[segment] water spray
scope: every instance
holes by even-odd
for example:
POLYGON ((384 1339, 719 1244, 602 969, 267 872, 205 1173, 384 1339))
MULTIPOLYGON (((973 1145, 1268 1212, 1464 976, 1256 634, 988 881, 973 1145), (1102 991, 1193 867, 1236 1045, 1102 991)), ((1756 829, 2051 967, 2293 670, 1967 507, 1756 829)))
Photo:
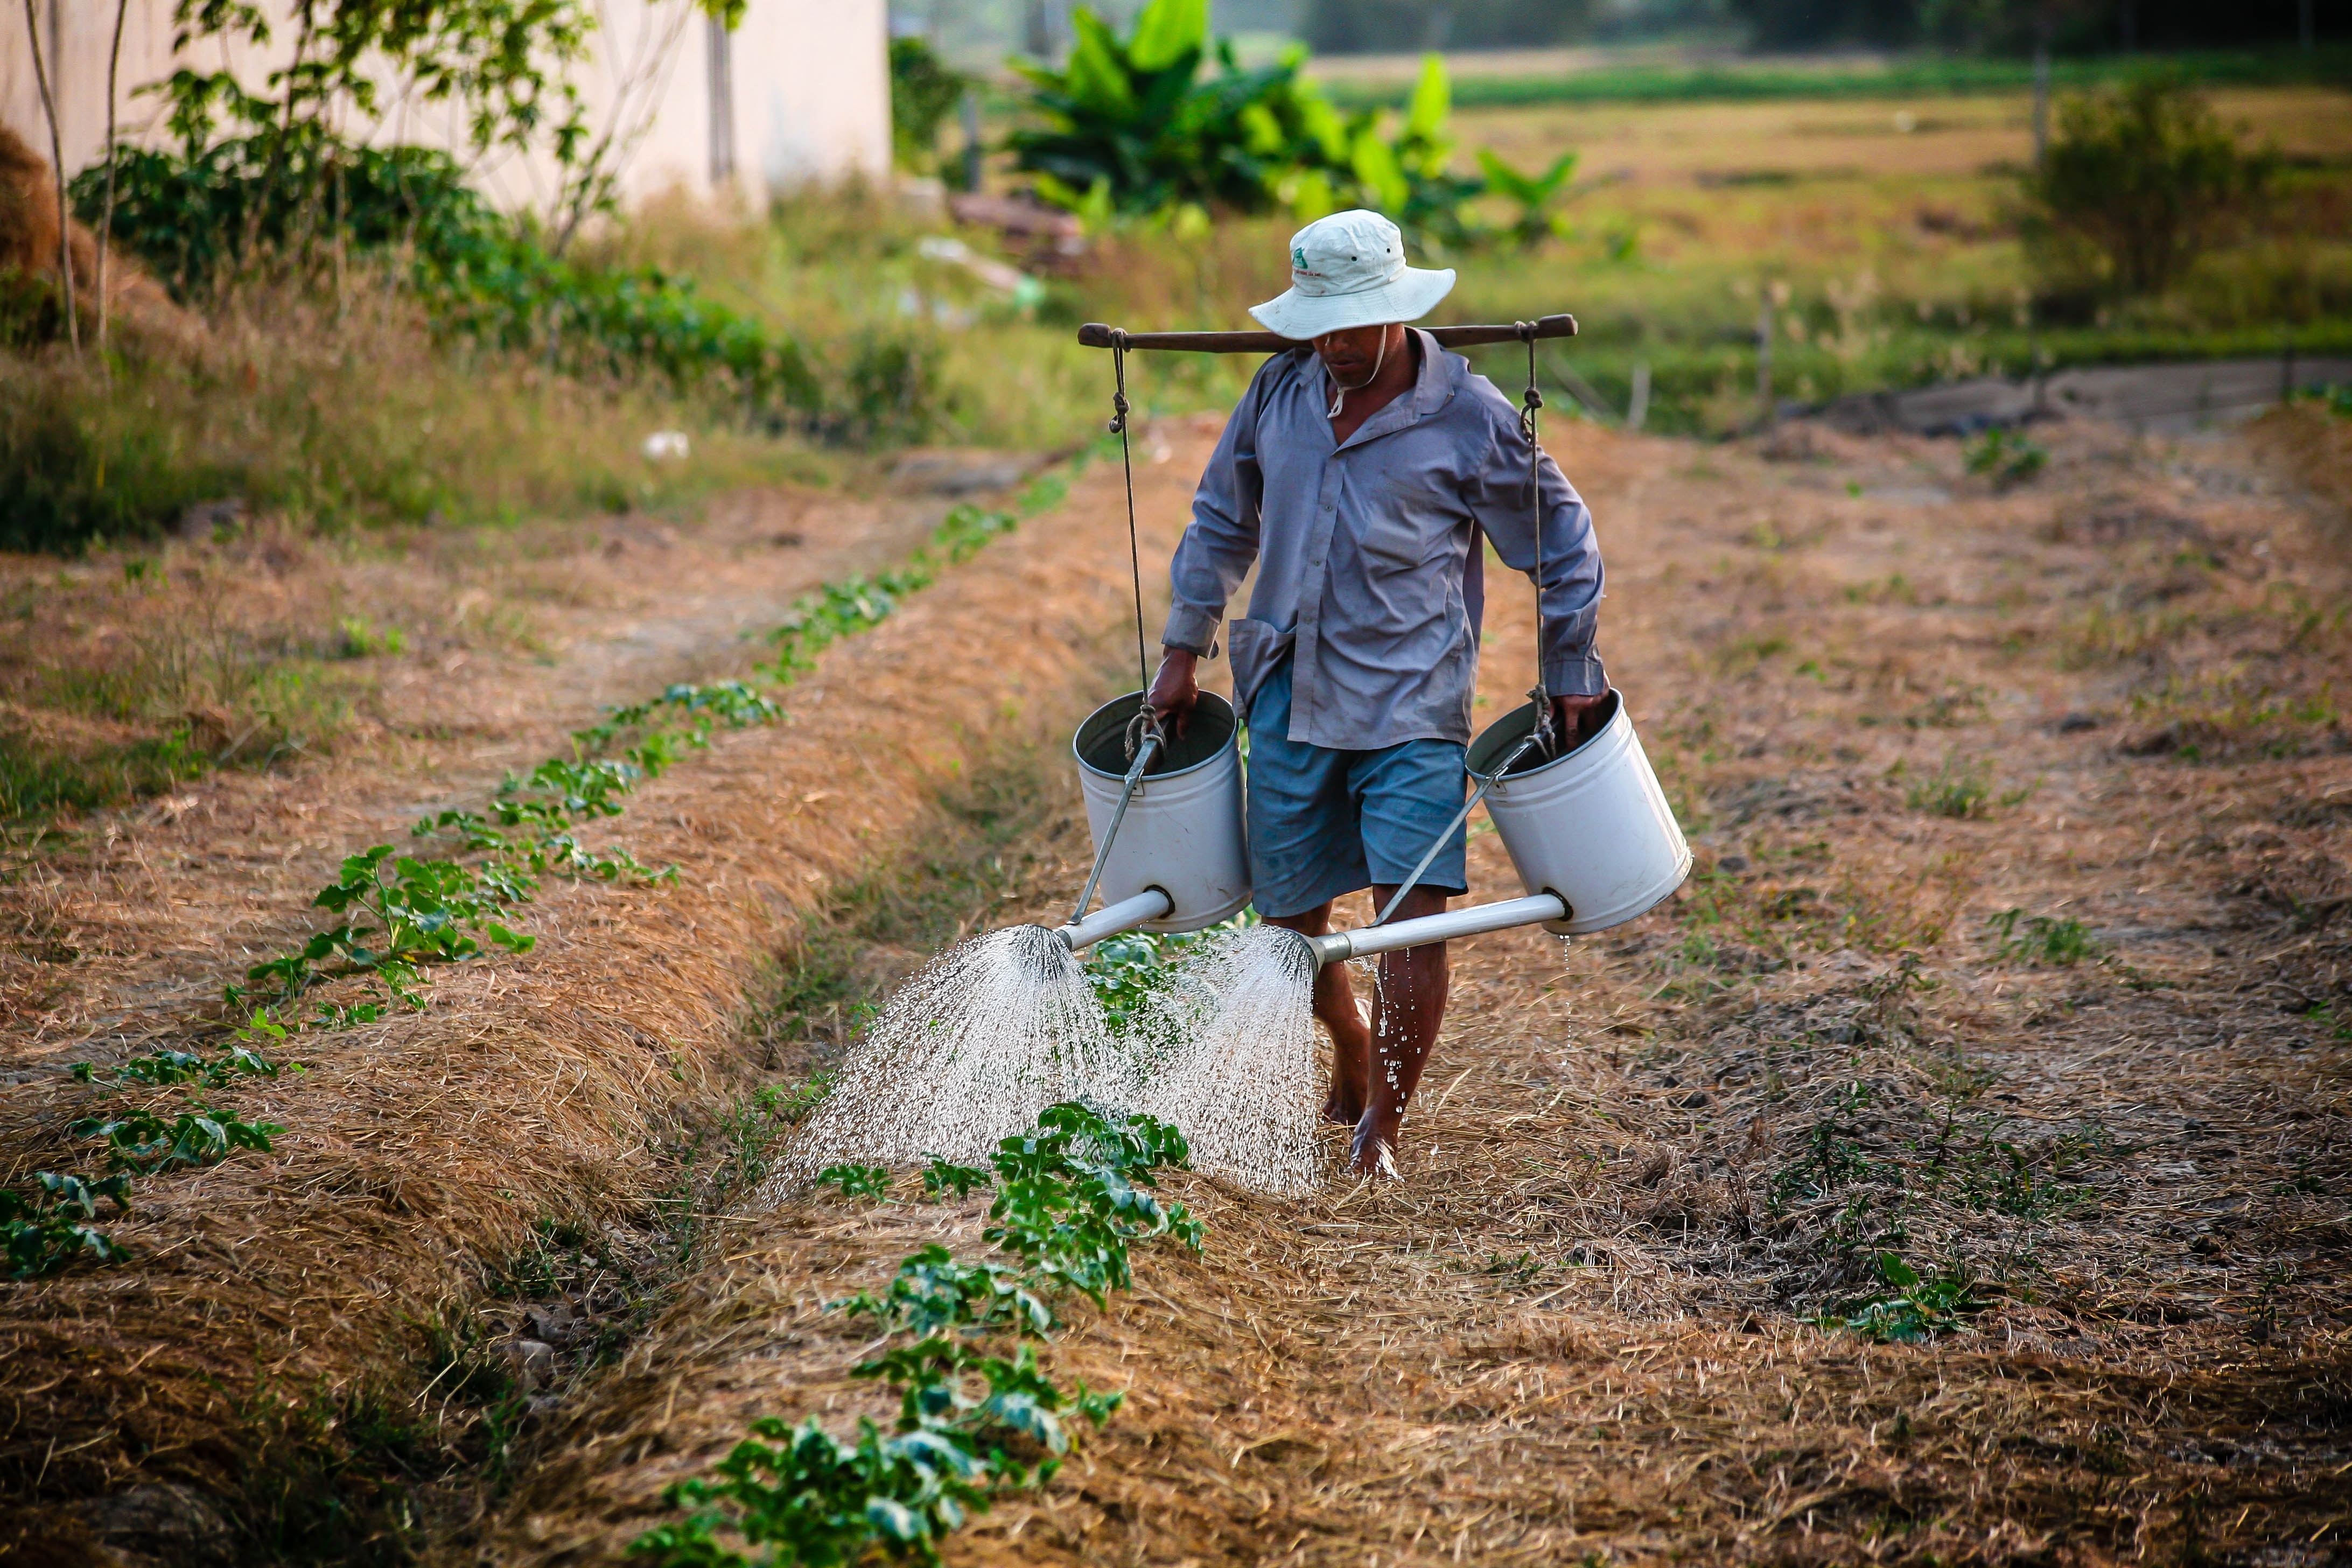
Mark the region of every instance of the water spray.
MULTIPOLYGON (((1106 702, 1080 724, 1072 742, 1095 851, 1082 893, 1064 924, 1012 926, 957 945, 902 988, 870 1026, 835 1089, 803 1129, 791 1165, 803 1175, 833 1159, 902 1163, 938 1154, 970 1163, 1056 1100, 1083 1098, 1151 1111, 1185 1131, 1197 1166, 1267 1193, 1311 1191, 1320 1174, 1311 998, 1313 974, 1325 964, 1534 923, 1560 934, 1603 930, 1639 916, 1672 894, 1688 874, 1692 857, 1617 693, 1607 693, 1597 732, 1565 750, 1555 742, 1551 700, 1539 680, 1531 700, 1477 736, 1465 760, 1477 788, 1399 890, 1416 885, 1439 849, 1484 802, 1519 876, 1524 896, 1394 922, 1394 900, 1371 926, 1310 938, 1269 925, 1221 933, 1194 950, 1132 1039, 1112 1039, 1079 955, 1090 945, 1123 931, 1199 932, 1237 914, 1252 900, 1237 714, 1225 698, 1201 692, 1180 731, 1163 724, 1141 689, 1106 702)), ((1148 685, 1124 359, 1135 348, 1271 353, 1300 346, 1265 332, 1136 334, 1089 324, 1080 342, 1114 351, 1114 420, 1126 461, 1139 677, 1148 685)), ((1530 373, 1521 419, 1535 461, 1535 341, 1576 333, 1572 316, 1509 324, 1435 329, 1441 345, 1525 342, 1530 373)))

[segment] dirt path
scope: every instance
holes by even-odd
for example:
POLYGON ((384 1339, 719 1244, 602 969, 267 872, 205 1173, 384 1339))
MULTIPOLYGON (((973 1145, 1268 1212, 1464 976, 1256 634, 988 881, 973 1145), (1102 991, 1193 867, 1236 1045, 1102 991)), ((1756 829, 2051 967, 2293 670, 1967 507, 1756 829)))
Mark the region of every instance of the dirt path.
MULTIPOLYGON (((452 805, 478 809, 504 773, 565 752, 569 731, 597 720, 608 706, 656 695, 671 682, 741 676, 799 595, 903 558, 937 523, 950 503, 918 495, 857 499, 780 489, 726 498, 688 523, 637 518, 410 540, 395 553, 265 535, 223 547, 170 545, 154 565, 161 585, 106 584, 114 564, 66 568, 69 601, 87 619, 27 629, 30 658, 46 635, 117 643, 147 636, 163 661, 198 661, 233 633, 253 639, 352 623, 403 634, 403 649, 353 662, 373 684, 332 755, 271 772, 220 771, 136 811, 106 815, 79 843, 38 858, 0 889, 0 921, 16 939, 0 949, 0 1060, 21 1066, 73 1057, 125 1055, 176 1028, 186 1010, 214 999, 243 960, 279 948, 310 925, 309 899, 344 855, 371 842, 403 841, 417 816, 452 805), (215 620, 221 595, 235 600, 232 627, 215 620)), ((22 560, 7 565, 11 580, 29 582, 55 568, 22 560)))
MULTIPOLYGON (((2352 782, 2332 692, 2347 670, 2342 543, 2232 439, 2154 446, 2084 425, 2059 429, 2048 474, 2005 497, 1961 478, 1952 446, 1792 431, 1765 456, 1572 429, 1556 443, 1599 510, 1612 574, 1604 647, 1700 853, 1698 875, 1669 910, 1571 950, 1527 931, 1463 944, 1454 1007, 1393 1188, 1340 1185, 1299 1205, 1180 1182, 1210 1234, 1202 1261, 1150 1256, 1132 1294, 1055 1352, 1062 1371, 1128 1391, 1128 1408, 1038 1501, 1008 1501, 957 1540, 950 1559, 971 1563, 2336 1562, 2347 1510, 2347 1208, 2345 834, 2352 782)), ((921 1210, 863 1220, 814 1202, 740 1220, 715 1265, 636 1346, 552 1414, 488 1540, 499 1563, 610 1563, 656 1518, 661 1487, 709 1466, 754 1417, 870 1408, 872 1390, 845 1379, 860 1337, 822 1309, 970 1215, 921 1210)), ((1515 700, 1528 658, 1524 601, 1497 588, 1484 712, 1515 700)), ((1475 890, 1514 892, 1497 842, 1474 842, 1475 890)))

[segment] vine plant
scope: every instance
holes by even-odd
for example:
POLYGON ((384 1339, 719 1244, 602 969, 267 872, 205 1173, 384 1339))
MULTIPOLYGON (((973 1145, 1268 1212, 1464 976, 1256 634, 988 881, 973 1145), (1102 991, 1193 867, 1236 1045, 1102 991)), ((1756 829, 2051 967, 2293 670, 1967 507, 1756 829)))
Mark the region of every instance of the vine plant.
MULTIPOLYGON (((395 1008, 424 1009, 431 971, 499 952, 528 953, 536 939, 515 926, 543 877, 553 875, 640 886, 675 879, 676 868, 647 868, 625 848, 592 850, 581 839, 583 826, 624 814, 626 795, 691 752, 708 747, 714 731, 777 722, 782 707, 749 682, 673 685, 656 697, 612 710, 601 722, 573 732, 572 752, 503 781, 483 812, 447 809, 416 822, 411 837, 442 852, 403 855, 385 843, 352 854, 311 903, 337 920, 293 949, 254 963, 223 998, 246 1022, 224 1056, 166 1049, 107 1069, 76 1063, 76 1080, 120 1095, 134 1088, 220 1090, 245 1078, 278 1076, 281 1068, 245 1043, 377 1022, 395 1008), (356 980, 357 994, 330 1002, 312 994, 356 980), (318 1008, 307 1020, 296 1010, 307 1001, 318 1008)), ((0 1243, 12 1279, 53 1274, 80 1258, 116 1263, 131 1254, 99 1226, 105 1211, 129 1213, 136 1178, 220 1161, 241 1150, 268 1152, 280 1125, 248 1122, 193 1092, 173 1101, 171 1116, 147 1103, 78 1119, 68 1131, 105 1147, 104 1174, 35 1172, 29 1185, 0 1189, 0 1243)), ((902 567, 807 594, 770 639, 774 659, 755 672, 777 687, 789 686, 826 645, 881 623, 903 598, 1019 523, 1016 514, 957 506, 902 567)), ((1065 483, 1049 476, 1022 497, 1023 516, 1057 505, 1065 483)))
MULTIPOLYGON (((860 1563, 875 1548, 929 1565, 939 1562, 939 1543, 1002 1492, 1046 1485, 1070 1450, 1076 1420, 1102 1427, 1123 1401, 1120 1394, 1059 1383, 1039 1363, 1036 1347, 1062 1325, 1061 1303, 1074 1293, 1103 1306, 1109 1291, 1130 1286, 1129 1245, 1166 1237, 1199 1252, 1203 1230, 1181 1205, 1155 1196, 1157 1170, 1184 1166, 1190 1155, 1180 1131, 1148 1116, 1118 1117, 1074 1100, 1047 1108, 1032 1131, 1003 1142, 986 1171, 935 1159, 923 1176, 923 1197, 932 1202, 994 1187, 984 1238, 1003 1259, 962 1260, 935 1243, 905 1258, 887 1288, 831 1303, 844 1317, 873 1319, 884 1341, 851 1372, 898 1391, 899 1410, 891 1432, 863 1416, 853 1437, 833 1436, 813 1416, 795 1426, 764 1416, 709 1476, 677 1483, 664 1497, 686 1516, 645 1533, 629 1550, 655 1568, 754 1568, 860 1563)), ((890 1173, 877 1166, 829 1166, 818 1179, 852 1194, 887 1198, 890 1173)))

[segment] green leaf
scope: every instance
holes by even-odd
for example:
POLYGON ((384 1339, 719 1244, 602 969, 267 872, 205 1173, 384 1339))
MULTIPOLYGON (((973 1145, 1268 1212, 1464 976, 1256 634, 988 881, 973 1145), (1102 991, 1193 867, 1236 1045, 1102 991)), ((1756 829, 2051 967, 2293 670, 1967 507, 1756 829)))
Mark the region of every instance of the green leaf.
POLYGON ((1882 1251, 1877 1258, 1877 1267, 1884 1280, 1888 1284, 1901 1289, 1909 1289, 1918 1285, 1921 1279, 1916 1270, 1893 1251, 1882 1251))
POLYGON ((1127 58, 1138 71, 1160 71, 1179 64, 1188 54, 1197 57, 1207 44, 1210 22, 1209 0, 1151 0, 1137 18, 1127 58))
POLYGON ((1404 135, 1433 142, 1444 138, 1451 107, 1450 84, 1442 56, 1432 52, 1423 57, 1422 68, 1407 109, 1404 135))
POLYGON ((1351 169, 1381 210, 1392 214, 1402 210, 1410 195, 1410 186, 1393 152, 1369 126, 1358 131, 1351 154, 1351 169))
POLYGON ((1135 100, 1123 54, 1114 36, 1092 12, 1082 7, 1073 13, 1074 42, 1066 74, 1067 91, 1082 105, 1098 112, 1116 116, 1133 110, 1135 100))

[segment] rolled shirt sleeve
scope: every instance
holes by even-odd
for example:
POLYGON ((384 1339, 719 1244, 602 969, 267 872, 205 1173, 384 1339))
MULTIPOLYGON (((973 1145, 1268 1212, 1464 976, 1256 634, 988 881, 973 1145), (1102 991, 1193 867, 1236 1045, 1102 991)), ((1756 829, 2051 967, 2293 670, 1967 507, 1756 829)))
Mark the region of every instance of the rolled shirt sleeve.
MULTIPOLYGON (((1541 582, 1538 585, 1543 621, 1542 673, 1545 688, 1555 696, 1596 696, 1609 689, 1606 673, 1595 646, 1605 574, 1591 511, 1548 452, 1539 456, 1537 486, 1542 521, 1541 582)), ((1519 426, 1517 412, 1491 384, 1481 384, 1478 395, 1491 425, 1491 440, 1472 502, 1480 524, 1507 567, 1532 575, 1537 569, 1535 517, 1538 510, 1529 494, 1530 446, 1519 426)))
POLYGON ((1195 492, 1192 520, 1171 563, 1171 604, 1161 643, 1207 658, 1215 656, 1215 637, 1233 593, 1239 587, 1260 550, 1264 477, 1257 458, 1260 394, 1274 363, 1268 362, 1229 418, 1195 492))

